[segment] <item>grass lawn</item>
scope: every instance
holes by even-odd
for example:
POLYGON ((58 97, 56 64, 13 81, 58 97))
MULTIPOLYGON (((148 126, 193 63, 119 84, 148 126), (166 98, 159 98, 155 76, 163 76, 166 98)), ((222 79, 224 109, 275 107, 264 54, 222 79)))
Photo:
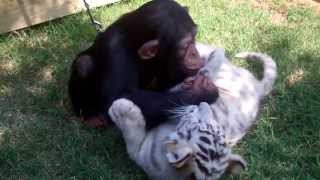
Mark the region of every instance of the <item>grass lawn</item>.
MULTIPOLYGON (((95 31, 90 25, 88 17, 84 12, 13 33, 0 35, 0 179, 111 179, 115 180, 128 179, 146 179, 145 175, 128 158, 119 132, 114 129, 101 130, 91 129, 80 124, 72 114, 67 94, 67 85, 70 64, 76 53, 89 46, 95 36, 95 31)), ((320 16, 318 11, 303 5, 287 0, 266 0, 259 4, 254 0, 179 0, 183 4, 189 6, 191 15, 199 26, 198 40, 225 48, 230 56, 242 50, 259 51, 269 53, 277 61, 279 75, 273 96, 268 98, 259 123, 235 150, 244 156, 248 163, 248 170, 241 175, 240 179, 320 179, 320 16)), ((144 0, 122 2, 94 10, 93 14, 107 26, 124 13, 134 9, 143 4, 144 0)), ((318 5, 310 0, 311 5, 318 5)))

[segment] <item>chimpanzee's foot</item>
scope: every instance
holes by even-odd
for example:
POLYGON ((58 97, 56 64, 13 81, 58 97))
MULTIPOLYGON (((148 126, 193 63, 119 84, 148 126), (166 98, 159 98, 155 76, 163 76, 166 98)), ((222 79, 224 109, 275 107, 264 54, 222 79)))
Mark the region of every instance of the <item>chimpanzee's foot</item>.
POLYGON ((102 115, 97 115, 97 116, 86 118, 82 121, 86 124, 86 125, 92 128, 105 128, 109 126, 108 120, 102 115))

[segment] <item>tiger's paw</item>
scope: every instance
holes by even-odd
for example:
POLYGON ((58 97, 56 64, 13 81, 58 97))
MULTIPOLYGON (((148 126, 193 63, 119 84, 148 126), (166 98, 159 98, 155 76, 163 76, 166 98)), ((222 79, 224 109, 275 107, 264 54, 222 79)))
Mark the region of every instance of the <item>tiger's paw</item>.
POLYGON ((132 101, 122 98, 113 102, 108 112, 111 118, 111 119, 118 127, 119 128, 123 130, 127 128, 137 127, 137 126, 141 127, 141 126, 145 127, 145 121, 141 111, 139 107, 135 105, 132 101))

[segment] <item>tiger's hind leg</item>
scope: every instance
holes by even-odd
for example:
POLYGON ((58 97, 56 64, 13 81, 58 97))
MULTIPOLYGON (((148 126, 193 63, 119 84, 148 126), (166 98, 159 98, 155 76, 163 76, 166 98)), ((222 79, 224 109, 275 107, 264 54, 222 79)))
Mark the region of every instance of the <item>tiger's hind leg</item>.
POLYGON ((113 103, 108 112, 111 118, 111 119, 121 131, 126 144, 128 153, 130 157, 134 160, 136 160, 138 154, 141 146, 146 135, 145 126, 145 121, 141 111, 139 107, 135 105, 132 101, 123 98, 115 101, 113 103))

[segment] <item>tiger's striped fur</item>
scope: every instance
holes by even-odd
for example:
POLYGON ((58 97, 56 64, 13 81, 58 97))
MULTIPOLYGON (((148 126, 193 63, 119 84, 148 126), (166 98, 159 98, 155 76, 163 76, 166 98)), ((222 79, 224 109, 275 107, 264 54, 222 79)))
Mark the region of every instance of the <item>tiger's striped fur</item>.
MULTIPOLYGON (((215 103, 213 103, 207 112, 201 112, 201 106, 186 106, 175 110, 175 118, 181 119, 177 127, 177 131, 173 133, 180 134, 175 140, 179 142, 184 141, 194 150, 191 152, 196 153, 195 160, 188 163, 195 164, 193 167, 197 179, 217 179, 227 168, 225 161, 229 155, 231 149, 247 132, 257 119, 257 116, 259 108, 260 100, 271 92, 276 76, 276 65, 272 58, 264 54, 258 53, 251 53, 245 52, 237 54, 236 57, 251 60, 261 60, 264 65, 264 75, 262 80, 258 80, 246 69, 232 65, 225 55, 224 50, 220 48, 216 48, 211 54, 205 67, 198 72, 205 75, 212 80, 215 85, 219 88, 219 97, 215 103), (212 150, 216 154, 215 158, 211 158, 212 150), (198 149, 193 147, 198 146, 198 149)), ((180 90, 176 86, 175 91, 180 90)), ((242 160, 242 165, 246 164, 242 160)))
MULTIPOLYGON (((145 131, 145 125, 144 118, 139 108, 130 101, 123 99, 115 101, 109 110, 110 116, 122 133, 126 144, 129 156, 148 174, 151 179, 187 179, 210 180, 219 179, 228 169, 232 173, 237 173, 244 168, 246 164, 242 157, 232 153, 231 147, 239 141, 244 136, 255 120, 257 115, 259 103, 261 98, 269 93, 276 77, 276 66, 272 59, 268 56, 257 53, 243 53, 237 55, 243 58, 255 59, 263 60, 265 67, 264 79, 260 81, 256 80, 250 72, 242 68, 237 67, 231 64, 225 56, 223 49, 216 48, 210 56, 206 53, 204 57, 209 57, 208 64, 200 71, 209 77, 221 89, 220 96, 215 104, 209 105, 206 103, 202 103, 198 106, 187 106, 174 111, 176 115, 172 120, 157 127, 148 132, 145 131)), ((176 91, 180 89, 179 85, 172 89, 176 91)))

